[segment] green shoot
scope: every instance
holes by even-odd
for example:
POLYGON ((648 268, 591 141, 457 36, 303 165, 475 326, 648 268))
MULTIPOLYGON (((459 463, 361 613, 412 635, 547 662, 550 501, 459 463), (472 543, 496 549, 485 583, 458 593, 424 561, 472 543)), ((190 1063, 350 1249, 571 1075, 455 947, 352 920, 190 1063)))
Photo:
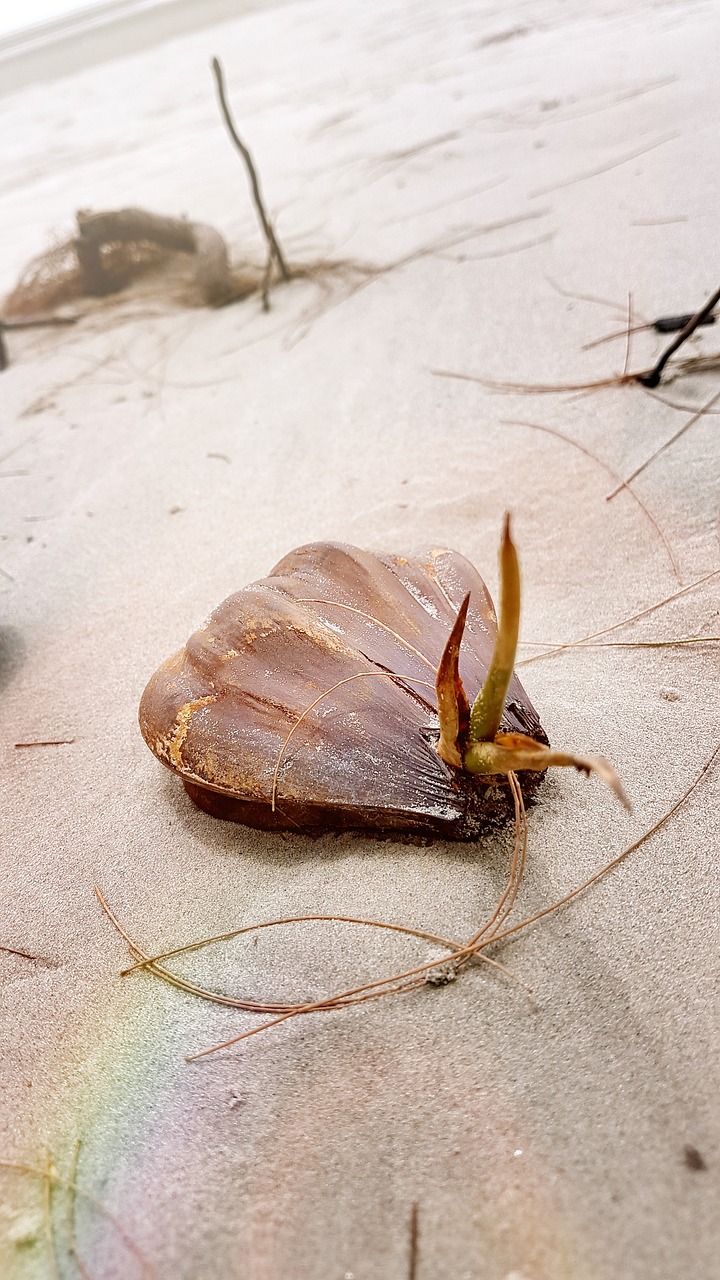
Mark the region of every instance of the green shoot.
POLYGON ((500 572, 500 609, 495 649, 485 682, 473 705, 470 717, 469 736, 471 743, 492 742, 499 728, 508 689, 514 669, 520 618, 520 577, 517 553, 510 532, 510 514, 505 513, 499 556, 500 572))

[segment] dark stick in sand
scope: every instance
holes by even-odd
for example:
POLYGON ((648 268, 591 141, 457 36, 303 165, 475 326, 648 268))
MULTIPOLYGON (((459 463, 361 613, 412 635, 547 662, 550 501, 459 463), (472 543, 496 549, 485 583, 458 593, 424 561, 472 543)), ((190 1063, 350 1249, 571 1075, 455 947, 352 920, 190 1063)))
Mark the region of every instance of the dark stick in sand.
POLYGON ((211 64, 216 83, 221 111, 231 139, 243 158, 248 173, 255 205, 270 252, 275 261, 284 280, 290 280, 290 272, 279 244, 271 221, 266 209, 261 192, 259 179, 250 153, 237 132, 227 101, 223 71, 220 61, 214 57, 211 64))
POLYGON ((637 375, 637 381, 648 387, 654 388, 659 385, 662 373, 668 361, 671 357, 712 312, 720 299, 720 286, 704 304, 699 311, 692 316, 666 349, 653 367, 648 373, 637 375))

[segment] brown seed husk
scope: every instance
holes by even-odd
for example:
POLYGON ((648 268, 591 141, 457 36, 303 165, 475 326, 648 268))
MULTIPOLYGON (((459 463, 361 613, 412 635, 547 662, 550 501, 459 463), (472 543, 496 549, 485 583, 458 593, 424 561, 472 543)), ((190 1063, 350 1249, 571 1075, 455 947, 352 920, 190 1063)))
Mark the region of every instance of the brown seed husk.
MULTIPOLYGON (((475 569, 456 552, 434 549, 412 558, 370 553, 339 544, 319 542, 289 553, 268 577, 225 600, 178 654, 166 662, 149 682, 140 704, 140 728, 152 752, 182 779, 193 801, 209 813, 257 827, 308 832, 355 830, 378 836, 401 835, 469 840, 513 810, 505 779, 475 778, 443 761, 434 747, 439 737, 434 676, 460 606, 469 591, 470 601, 459 664, 463 685, 473 697, 484 682, 495 644, 496 619, 487 589, 475 569)), ((513 675, 501 728, 547 742, 537 716, 517 677, 513 675)), ((537 777, 525 777, 526 795, 537 777)))

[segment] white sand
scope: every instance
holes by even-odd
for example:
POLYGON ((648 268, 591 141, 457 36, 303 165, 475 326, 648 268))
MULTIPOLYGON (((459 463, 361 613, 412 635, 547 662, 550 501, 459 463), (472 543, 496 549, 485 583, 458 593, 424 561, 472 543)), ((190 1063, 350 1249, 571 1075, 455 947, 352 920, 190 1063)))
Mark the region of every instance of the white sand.
MULTIPOLYGON (((338 912, 402 921, 463 939, 482 921, 502 880, 510 833, 467 847, 411 848, 362 840, 266 837, 201 816, 143 746, 135 720, 145 679, 227 593, 266 573, 286 550, 319 537, 402 551, 432 541, 462 550, 496 588, 495 551, 502 509, 512 507, 525 580, 524 637, 568 641, 615 623, 679 589, 654 527, 626 493, 607 504, 608 474, 565 442, 504 420, 521 419, 561 430, 626 475, 686 420, 633 387, 577 398, 496 395, 476 384, 432 377, 432 367, 538 383, 601 377, 623 366, 624 342, 581 351, 588 341, 623 327, 628 290, 643 317, 694 309, 717 284, 717 6, 596 1, 573 12, 555 0, 496 5, 313 0, 250 15, 4 98, 1 287, 83 207, 139 206, 216 223, 239 256, 262 254, 242 172, 219 122, 207 60, 222 55, 237 116, 255 155, 290 258, 338 255, 382 263, 475 228, 477 236, 392 273, 349 299, 298 283, 275 293, 268 317, 255 301, 217 312, 176 311, 125 301, 64 332, 9 336, 0 456, 4 779, 1 944, 46 958, 37 964, 1 951, 0 1158, 42 1165, 47 1148, 65 1176, 80 1138, 79 1183, 114 1212, 163 1280, 380 1280, 408 1275, 409 1217, 419 1205, 419 1280, 634 1280, 718 1274, 717 767, 669 826, 588 895, 497 953, 535 993, 534 1000, 490 970, 469 973, 452 986, 295 1021, 198 1065, 183 1057, 256 1023, 141 977, 118 980, 127 952, 93 899, 95 881, 136 937, 153 949, 281 913, 338 912), (17 751, 15 742, 72 737, 68 746, 17 751), (684 1146, 695 1146, 708 1168, 688 1168, 684 1146)), ((574 650, 526 668, 523 678, 554 743, 607 754, 619 767, 636 809, 629 819, 600 784, 564 774, 549 780, 530 818, 530 868, 520 905, 528 913, 572 887, 654 823, 686 789, 718 741, 717 648, 574 650)), ((184 960, 181 970, 209 986, 272 1000, 311 997, 427 958, 426 946, 334 926, 273 933, 184 960)), ((705 417, 639 477, 637 490, 671 542, 685 584, 717 568, 718 418, 705 417)), ((0 1274, 13 1280, 52 1275, 37 1180, 0 1174, 0 1274)), ((717 578, 615 638, 638 640, 719 633, 717 578)), ((108 1223, 78 1204, 77 1246, 95 1280, 141 1275, 108 1223)), ((666 389, 677 402, 702 405, 718 384, 705 374, 666 389)), ((651 362, 663 341, 641 333, 633 345, 632 366, 651 362)), ((58 1249, 67 1276, 66 1206, 56 1193, 58 1249)), ((717 350, 712 329, 689 349, 717 350)))

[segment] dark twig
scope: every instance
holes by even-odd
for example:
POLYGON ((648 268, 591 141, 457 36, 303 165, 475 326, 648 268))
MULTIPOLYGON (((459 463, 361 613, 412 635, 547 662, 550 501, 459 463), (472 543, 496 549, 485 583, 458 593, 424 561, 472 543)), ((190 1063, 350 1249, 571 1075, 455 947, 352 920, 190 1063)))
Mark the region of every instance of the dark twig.
POLYGON ((418 1223, 418 1203, 414 1202, 411 1209, 410 1222, 408 1280, 417 1280, 418 1254, 418 1242, 419 1238, 418 1223))
POLYGON ((15 749, 23 749, 39 747, 46 747, 62 745, 69 745, 75 742, 74 737, 73 739, 53 740, 46 740, 21 742, 14 743, 15 749))
POLYGON ((213 58, 211 64, 216 83, 221 111, 228 131, 234 144, 241 154, 248 173, 255 205, 271 256, 275 261, 284 280, 290 280, 290 272, 278 242, 270 219, 264 204, 258 176, 250 153, 238 134, 232 118, 227 100, 222 66, 218 58, 213 58))
POLYGON ((654 388, 659 385, 662 373, 669 359, 690 336, 695 330, 710 314, 720 300, 720 286, 697 312, 692 316, 662 354, 649 373, 637 375, 637 380, 646 386, 654 388))
POLYGON ((21 957, 31 961, 37 961, 39 957, 29 953, 10 947, 4 945, 0 945, 0 951, 21 957))

